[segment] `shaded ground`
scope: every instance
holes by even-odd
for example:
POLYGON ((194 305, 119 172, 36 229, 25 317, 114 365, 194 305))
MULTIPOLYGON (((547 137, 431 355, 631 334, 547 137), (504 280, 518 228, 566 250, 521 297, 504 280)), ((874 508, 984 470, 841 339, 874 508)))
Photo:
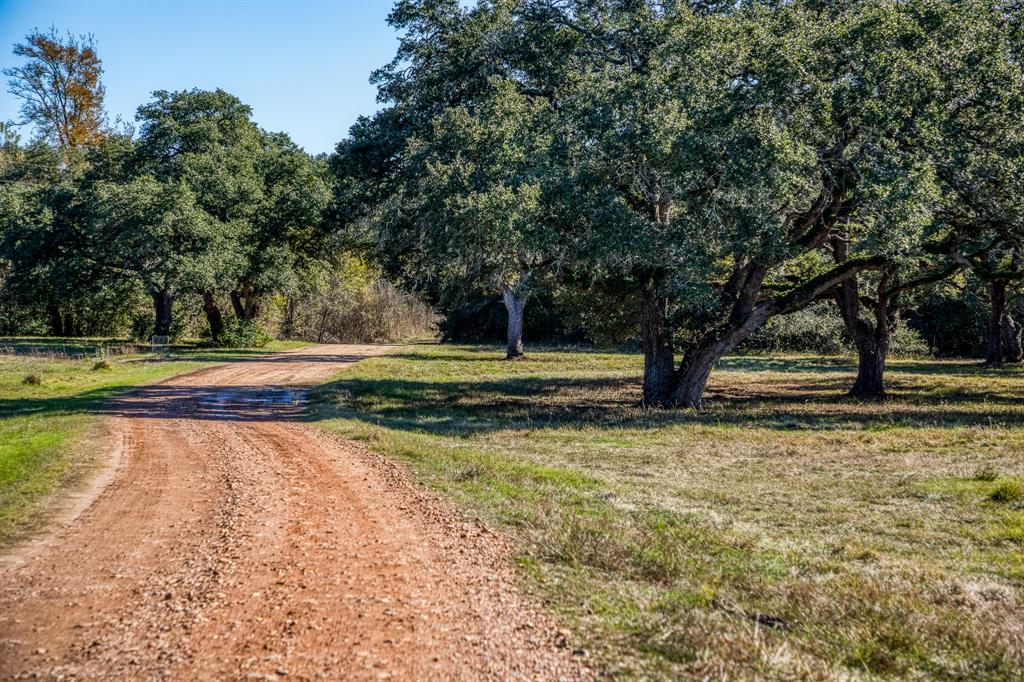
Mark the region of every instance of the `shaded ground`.
MULTIPOLYGON (((354 444, 333 439, 302 420, 303 392, 376 348, 321 346, 207 369, 109 399, 95 407, 107 413, 119 463, 112 482, 75 522, 51 541, 25 550, 20 563, 0 575, 0 676, 172 679, 280 678, 313 679, 573 679, 585 676, 560 634, 510 585, 504 543, 478 524, 466 523, 442 504, 416 490, 397 469, 354 444)), ((45 414, 49 404, 43 399, 34 404, 1 406, 5 411, 45 414)))

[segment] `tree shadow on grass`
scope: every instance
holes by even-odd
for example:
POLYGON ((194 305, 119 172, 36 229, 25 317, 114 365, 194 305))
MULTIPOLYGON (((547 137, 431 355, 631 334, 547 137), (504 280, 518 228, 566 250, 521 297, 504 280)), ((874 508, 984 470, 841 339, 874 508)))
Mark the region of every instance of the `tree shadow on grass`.
MULTIPOLYGON (((715 376, 703 410, 650 409, 641 407, 638 381, 632 377, 512 377, 497 380, 427 381, 389 378, 373 380, 344 377, 313 390, 313 403, 307 406, 308 390, 284 386, 203 386, 201 372, 191 385, 156 384, 144 387, 103 387, 67 397, 0 400, 0 417, 89 413, 156 419, 183 418, 240 421, 285 420, 319 420, 342 416, 401 430, 458 435, 502 431, 523 431, 551 428, 645 428, 678 425, 706 425, 815 430, 862 429, 895 427, 1024 426, 1024 407, 1018 395, 987 394, 983 389, 957 385, 923 388, 914 378, 897 374, 890 379, 890 399, 883 403, 863 403, 845 396, 852 377, 849 366, 844 372, 822 372, 813 379, 788 375, 778 360, 757 358, 715 376)), ((357 357, 298 353, 271 357, 252 356, 254 362, 352 362, 357 357)))
MULTIPOLYGON (((848 373, 852 376, 856 371, 855 359, 841 356, 825 357, 799 356, 785 357, 757 356, 730 356, 720 361, 717 369, 726 371, 797 373, 848 373)), ((960 378, 969 377, 1024 377, 1024 365, 1007 365, 996 367, 987 366, 979 360, 924 360, 890 359, 887 363, 887 375, 897 374, 929 375, 960 378)))
POLYGON ((884 403, 865 403, 844 396, 849 381, 836 377, 779 393, 745 392, 743 386, 718 386, 711 389, 704 410, 647 409, 639 406, 639 389, 633 379, 551 379, 517 378, 495 381, 433 382, 395 379, 341 379, 316 390, 310 416, 313 420, 346 417, 395 429, 451 435, 467 435, 487 432, 567 427, 582 428, 638 428, 677 425, 722 425, 785 429, 828 430, 897 427, 1024 426, 1024 413, 1017 398, 985 396, 985 405, 977 405, 982 397, 969 393, 958 398, 917 396, 910 400, 901 387, 894 388, 894 398, 884 403))

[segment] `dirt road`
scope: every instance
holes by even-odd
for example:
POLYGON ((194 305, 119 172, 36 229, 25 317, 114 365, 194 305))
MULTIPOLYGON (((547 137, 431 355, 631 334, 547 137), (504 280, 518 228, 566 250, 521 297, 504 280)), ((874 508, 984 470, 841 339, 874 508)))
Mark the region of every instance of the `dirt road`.
POLYGON ((358 447, 326 435, 301 419, 305 387, 327 380, 346 365, 381 349, 350 346, 320 346, 211 368, 139 390, 112 402, 107 409, 117 465, 109 481, 76 520, 0 575, 0 678, 84 679, 575 679, 587 676, 561 634, 513 587, 501 540, 478 524, 464 522, 450 508, 410 484, 401 470, 358 447))

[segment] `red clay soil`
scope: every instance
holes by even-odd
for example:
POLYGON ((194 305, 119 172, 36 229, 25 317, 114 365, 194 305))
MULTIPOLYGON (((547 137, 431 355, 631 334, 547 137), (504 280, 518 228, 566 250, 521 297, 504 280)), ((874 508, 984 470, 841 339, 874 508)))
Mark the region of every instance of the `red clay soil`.
POLYGON ((349 346, 320 346, 215 367, 132 392, 107 406, 117 469, 84 511, 49 540, 25 551, 0 576, 0 678, 221 680, 226 679, 580 679, 590 677, 558 630, 515 587, 506 542, 480 524, 465 521, 449 507, 409 482, 402 470, 356 444, 333 438, 301 420, 303 387, 323 382, 350 363, 381 349, 349 346))

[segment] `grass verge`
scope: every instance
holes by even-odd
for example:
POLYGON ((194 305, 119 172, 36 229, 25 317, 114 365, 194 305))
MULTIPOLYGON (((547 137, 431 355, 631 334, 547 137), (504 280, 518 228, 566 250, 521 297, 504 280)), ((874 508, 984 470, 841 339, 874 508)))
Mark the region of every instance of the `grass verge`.
POLYGON ((111 345, 110 340, 18 339, 0 339, 0 347, 7 350, 0 354, 0 547, 7 546, 35 528, 44 516, 43 502, 56 491, 80 481, 96 464, 97 449, 87 442, 97 419, 93 412, 104 400, 137 386, 155 382, 187 371, 257 353, 302 346, 294 343, 281 343, 259 350, 213 350, 185 346, 177 347, 166 357, 157 358, 117 343, 112 345, 128 350, 125 354, 111 355, 103 350, 111 345))
POLYGON ((892 398, 881 405, 844 398, 854 370, 846 358, 728 358, 713 379, 705 411, 648 411, 638 407, 641 358, 623 354, 534 352, 524 361, 502 362, 496 349, 425 346, 362 362, 319 391, 310 415, 325 427, 406 461, 419 479, 491 523, 505 526, 518 543, 522 571, 575 632, 591 660, 610 673, 637 678, 828 678, 863 675, 963 679, 1007 679, 1019 676, 1024 660, 1024 518, 1019 494, 1024 475, 1024 376, 1019 369, 986 370, 965 362, 893 361, 889 378, 892 398))

